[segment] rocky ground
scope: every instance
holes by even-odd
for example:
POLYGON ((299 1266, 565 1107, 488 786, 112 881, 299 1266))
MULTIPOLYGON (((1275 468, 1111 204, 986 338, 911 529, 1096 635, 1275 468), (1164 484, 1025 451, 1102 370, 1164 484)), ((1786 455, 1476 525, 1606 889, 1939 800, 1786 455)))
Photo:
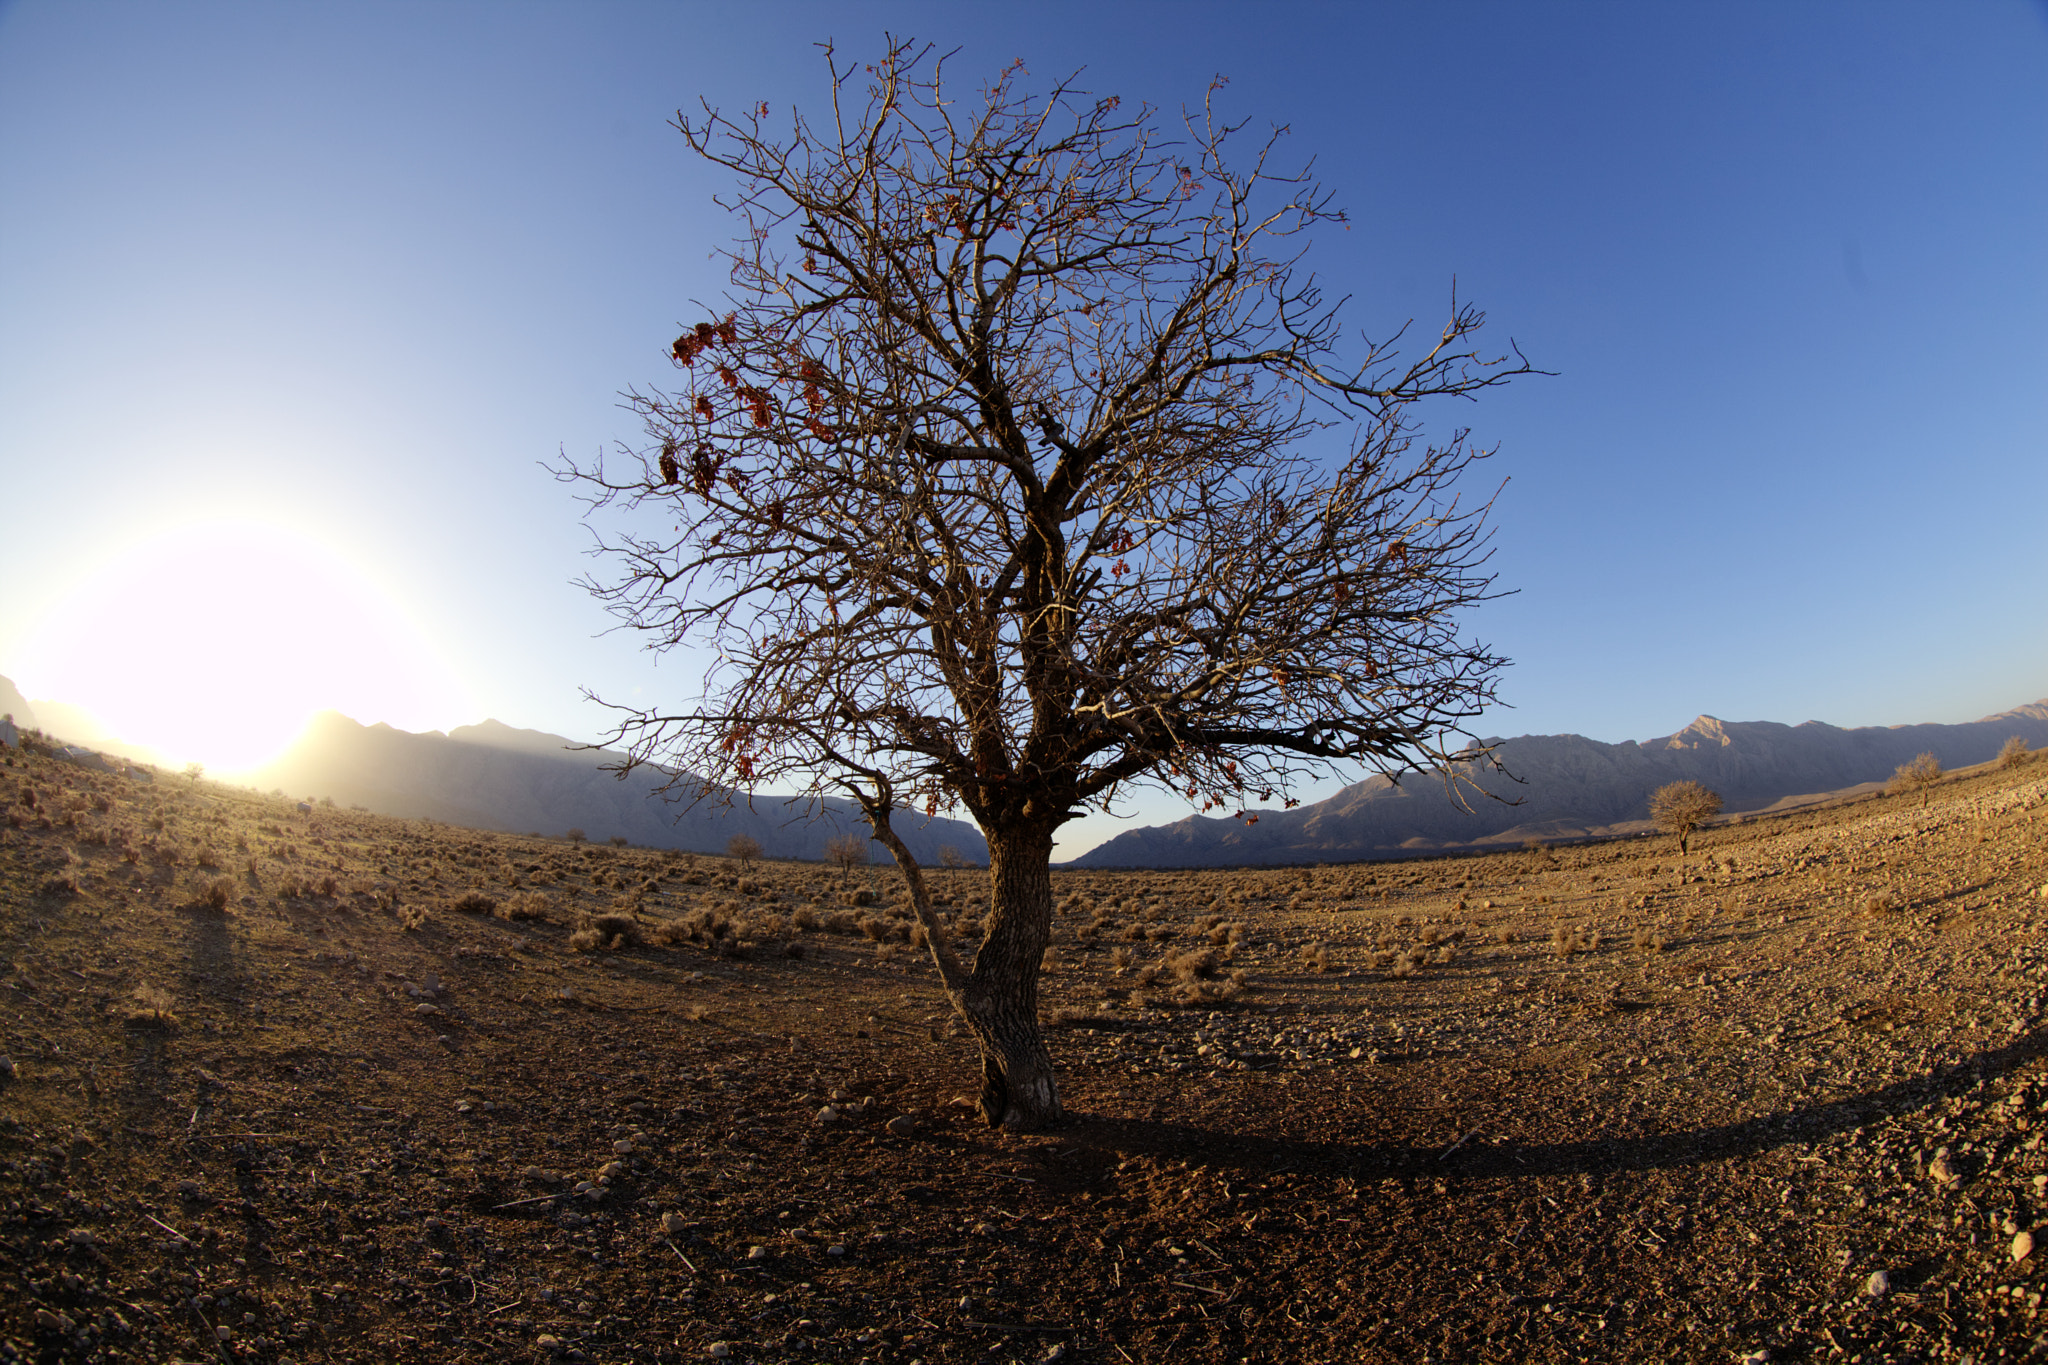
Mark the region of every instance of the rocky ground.
MULTIPOLYGON (((2048 761, 1964 775, 1918 797, 1867 800, 1703 831, 1686 857, 1664 838, 1400 864, 1221 873, 1065 873, 1044 990, 1072 1122, 1023 1139, 978 1126, 971 1046, 952 1024, 885 873, 696 858, 428 826, 162 777, 152 784, 19 756, 0 770, 0 1360, 447 1361, 1999 1361, 2048 1352, 2032 1223, 2048 1203, 2048 1070, 2042 1061, 2048 761)), ((984 888, 969 870, 946 874, 949 914, 971 943, 984 888)))

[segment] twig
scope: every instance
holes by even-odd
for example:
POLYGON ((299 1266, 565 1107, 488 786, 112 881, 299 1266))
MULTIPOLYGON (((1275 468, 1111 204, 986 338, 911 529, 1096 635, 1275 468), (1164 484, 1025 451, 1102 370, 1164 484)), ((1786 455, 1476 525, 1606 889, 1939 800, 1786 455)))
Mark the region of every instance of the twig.
POLYGON ((686 1267, 693 1275, 698 1273, 696 1268, 668 1237, 664 1236, 662 1240, 678 1257, 686 1267))
POLYGON ((1077 1330, 1070 1325, 1043 1325, 988 1322, 969 1319, 963 1319, 963 1325, 971 1328, 1015 1332, 1047 1332, 1052 1333, 1071 1332, 1077 1330))
POLYGON ((1442 1161, 1471 1139, 1480 1133, 1481 1129, 1474 1129, 1455 1140, 1439 1153, 1436 1160, 1442 1161))
POLYGON ((1209 1293, 1218 1297, 1228 1297, 1226 1292, 1211 1287, 1185 1281, 1171 1280, 1171 1284, 1198 1290, 1209 1293))
POLYGON ((492 1211, 496 1211, 556 1199, 564 1196, 560 1194, 547 1194, 523 1199, 495 1206, 492 1211))
POLYGON ((191 1239, 166 1223, 145 1212, 144 1217, 183 1242, 190 1244, 191 1239))

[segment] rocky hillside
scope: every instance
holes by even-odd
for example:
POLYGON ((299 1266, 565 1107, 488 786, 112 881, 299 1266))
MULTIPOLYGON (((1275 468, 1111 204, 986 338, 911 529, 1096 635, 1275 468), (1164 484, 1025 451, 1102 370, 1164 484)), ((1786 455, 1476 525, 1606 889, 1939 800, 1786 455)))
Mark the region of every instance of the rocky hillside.
POLYGON ((37 728, 39 722, 27 699, 21 694, 13 682, 4 676, 0 676, 0 715, 12 715, 17 726, 23 729, 37 728))
MULTIPOLYGON (((653 795, 667 774, 643 768, 622 779, 602 768, 621 756, 607 751, 576 750, 567 738, 490 721, 445 733, 411 733, 383 725, 365 726, 331 711, 320 715, 285 756, 250 777, 255 784, 393 815, 427 817, 474 828, 558 835, 578 827, 596 842, 620 835, 635 845, 721 852, 735 834, 751 834, 769 857, 820 858, 825 840, 846 829, 866 830, 843 799, 802 806, 774 796, 706 801, 689 810, 653 795)), ((934 861, 943 845, 972 860, 985 860, 986 844, 974 826, 959 820, 903 820, 898 831, 921 860, 934 861)))
POLYGON ((1610 745, 1575 735, 1526 736, 1490 742, 1502 767, 1473 764, 1459 775, 1494 796, 1468 797, 1469 811, 1449 796, 1443 774, 1413 774, 1397 785, 1376 777, 1299 810, 1264 813, 1257 824, 1198 817, 1124 833, 1075 860, 1075 866, 1193 867, 1351 861, 1645 830, 1648 795, 1661 785, 1681 779, 1695 779, 1723 795, 1729 814, 1803 803, 1886 781, 1897 766, 1922 752, 1933 752, 1947 769, 1990 761, 2008 737, 2019 735, 2035 748, 2048 747, 2048 699, 1967 724, 1841 728, 1814 721, 1794 726, 1765 722, 1725 722, 1706 715, 1669 737, 1610 745))

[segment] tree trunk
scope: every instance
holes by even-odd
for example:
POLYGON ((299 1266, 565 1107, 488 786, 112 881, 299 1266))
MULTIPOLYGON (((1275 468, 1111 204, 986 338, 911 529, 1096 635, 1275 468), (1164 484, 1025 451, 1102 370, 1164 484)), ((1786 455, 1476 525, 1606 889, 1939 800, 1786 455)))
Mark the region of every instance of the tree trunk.
POLYGON ((1016 1132, 1052 1125, 1062 1117, 1056 1079, 1038 1019, 1038 979, 1049 938, 1052 902, 1049 868, 1052 840, 1049 829, 1016 833, 987 830, 992 913, 989 928, 958 1003, 981 1048, 984 1080, 980 1109, 987 1122, 1016 1132))

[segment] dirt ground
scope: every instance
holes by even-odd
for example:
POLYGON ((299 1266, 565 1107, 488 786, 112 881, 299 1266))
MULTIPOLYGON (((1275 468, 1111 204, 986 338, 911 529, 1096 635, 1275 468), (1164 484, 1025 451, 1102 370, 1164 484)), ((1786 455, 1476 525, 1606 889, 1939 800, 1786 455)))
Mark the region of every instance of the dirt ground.
MULTIPOLYGON (((2048 1354, 2034 1219, 2048 1206, 2048 1070, 2042 1061, 2048 761, 1962 775, 1919 798, 1879 798, 1705 830, 1684 858, 1667 838, 1406 863, 1234 872, 1055 873, 1060 906, 1043 985, 1071 1123, 1027 1138, 988 1131, 969 1106, 976 1070, 884 871, 690 857, 393 820, 164 776, 148 784, 35 756, 0 767, 0 1361, 1038 1361, 1993 1361, 2048 1354)), ((969 870, 938 874, 969 945, 985 889, 969 870)))

